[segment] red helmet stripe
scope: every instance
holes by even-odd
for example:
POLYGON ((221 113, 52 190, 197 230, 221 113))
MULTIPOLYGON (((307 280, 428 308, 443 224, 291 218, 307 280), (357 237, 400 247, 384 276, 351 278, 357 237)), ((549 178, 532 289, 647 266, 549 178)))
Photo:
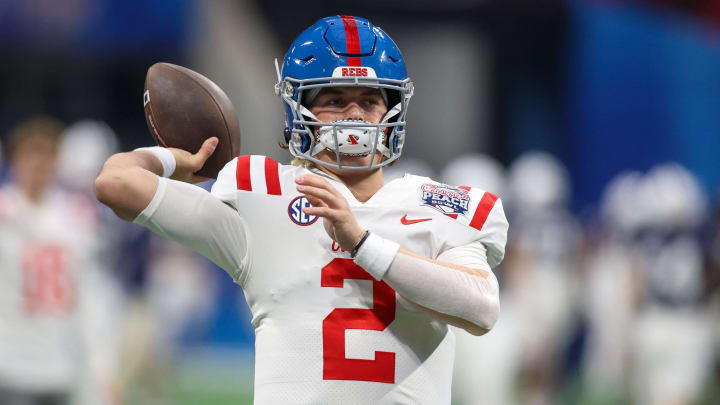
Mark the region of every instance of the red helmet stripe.
MULTIPOLYGON (((354 17, 346 15, 341 15, 345 30, 346 42, 346 52, 349 54, 360 54, 361 50, 357 25, 354 17)), ((348 66, 361 66, 361 57, 348 57, 348 66)))

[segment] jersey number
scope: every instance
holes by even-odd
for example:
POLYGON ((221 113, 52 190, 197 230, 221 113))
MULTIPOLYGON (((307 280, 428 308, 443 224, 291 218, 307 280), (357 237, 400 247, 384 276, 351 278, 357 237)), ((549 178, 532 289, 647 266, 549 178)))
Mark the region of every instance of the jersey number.
POLYGON ((352 380, 394 383, 395 371, 395 353, 380 351, 375 351, 375 360, 345 358, 345 330, 350 329, 357 329, 382 331, 394 321, 396 308, 395 291, 384 282, 373 279, 371 275, 354 263, 352 259, 336 258, 322 269, 321 282, 321 287, 331 287, 342 288, 345 279, 372 280, 373 284, 373 309, 343 308, 334 309, 323 321, 323 380, 352 380))
POLYGON ((73 291, 74 283, 66 268, 66 249, 58 245, 27 245, 23 251, 22 257, 23 279, 23 289, 26 309, 31 313, 58 314, 66 313, 73 307, 73 291))

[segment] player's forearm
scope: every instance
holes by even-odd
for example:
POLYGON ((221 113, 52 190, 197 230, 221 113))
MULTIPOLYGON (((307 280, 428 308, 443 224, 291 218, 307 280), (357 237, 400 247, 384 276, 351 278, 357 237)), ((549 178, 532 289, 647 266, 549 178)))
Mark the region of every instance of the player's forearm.
POLYGON ((497 280, 487 263, 485 247, 480 241, 445 251, 435 260, 420 256, 403 249, 399 249, 396 243, 383 239, 376 235, 371 235, 361 246, 354 257, 357 264, 364 268, 377 279, 381 279, 393 288, 397 293, 419 306, 432 316, 442 321, 462 328, 475 335, 481 335, 491 329, 497 319, 499 310, 499 290, 497 280))
POLYGON ((105 163, 101 172, 108 170, 138 168, 149 171, 159 176, 163 174, 163 167, 159 159, 151 153, 145 150, 137 150, 135 151, 118 153, 111 156, 105 163))
POLYGON ((499 292, 497 280, 491 271, 463 266, 424 258, 401 248, 383 279, 399 294, 420 306, 430 310, 429 313, 446 322, 462 328, 475 335, 481 335, 490 330, 497 320, 499 309, 499 292))
POLYGON ((94 183, 95 194, 99 201, 108 206, 122 219, 132 221, 151 201, 157 187, 157 177, 163 170, 162 165, 158 159, 150 153, 143 151, 132 151, 134 152, 119 153, 112 156, 106 161, 100 173, 94 183))

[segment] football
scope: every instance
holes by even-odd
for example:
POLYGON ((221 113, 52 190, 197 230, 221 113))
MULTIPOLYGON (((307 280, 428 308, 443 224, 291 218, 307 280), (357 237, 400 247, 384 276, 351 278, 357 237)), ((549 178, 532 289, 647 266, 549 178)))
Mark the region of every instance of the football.
POLYGON ((219 142, 213 154, 197 174, 204 177, 215 178, 224 165, 238 155, 240 150, 240 131, 239 122, 232 103, 222 89, 203 75, 184 67, 168 63, 157 63, 148 68, 143 96, 144 110, 148 129, 158 145, 165 147, 173 147, 196 153, 204 141, 213 136, 218 138, 219 142))

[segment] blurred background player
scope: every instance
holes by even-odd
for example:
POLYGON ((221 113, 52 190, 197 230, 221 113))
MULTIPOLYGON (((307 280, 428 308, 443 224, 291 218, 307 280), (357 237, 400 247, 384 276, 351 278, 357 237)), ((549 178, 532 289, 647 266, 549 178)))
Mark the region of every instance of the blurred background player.
POLYGON ((86 361, 82 336, 79 326, 82 317, 80 312, 85 271, 94 266, 97 246, 97 218, 94 203, 85 196, 65 192, 54 185, 59 142, 63 125, 54 119, 47 117, 38 117, 22 122, 8 134, 6 146, 9 170, 9 180, 0 190, 0 317, 0 404, 68 404, 77 385, 86 361))
POLYGON ((151 236, 137 227, 120 220, 92 196, 93 181, 106 159, 118 150, 118 140, 116 134, 105 122, 84 118, 68 126, 62 133, 58 154, 57 179, 62 186, 73 193, 87 196, 94 204, 98 214, 98 253, 102 259, 93 261, 95 266, 84 271, 84 285, 80 327, 85 347, 87 366, 83 368, 81 383, 74 403, 92 405, 106 402, 110 399, 135 403, 168 403, 170 394, 170 382, 173 375, 173 363, 182 339, 191 324, 202 332, 203 320, 211 317, 212 297, 217 291, 207 263, 177 244, 158 237, 151 236))
POLYGON ((621 403, 629 398, 629 385, 631 365, 631 340, 637 303, 637 290, 639 281, 637 277, 638 253, 635 242, 643 225, 645 212, 636 192, 642 185, 643 174, 636 171, 619 173, 607 186, 599 208, 598 217, 591 224, 585 237, 587 250, 583 256, 583 266, 580 304, 584 315, 587 332, 583 352, 581 369, 584 388, 588 399, 601 403, 621 403), (612 302, 612 310, 608 310, 608 304, 612 302))
POLYGON ((521 361, 517 377, 518 399, 521 403, 538 404, 551 404, 555 402, 564 372, 565 363, 556 360, 563 359, 577 317, 578 261, 582 230, 569 210, 570 182, 566 168, 558 159, 546 152, 530 151, 522 154, 513 161, 508 172, 508 215, 516 226, 508 241, 508 259, 503 268, 503 280, 507 295, 513 306, 519 340, 516 349, 520 351, 521 361))
POLYGON ((693 175, 683 167, 674 163, 656 165, 646 175, 641 186, 636 189, 645 212, 645 225, 637 239, 638 261, 636 277, 639 281, 637 292, 637 312, 631 344, 634 398, 638 404, 694 404, 699 400, 703 387, 707 384, 713 365, 713 319, 706 293, 706 268, 700 232, 707 220, 708 206, 707 197, 693 175))
POLYGON ((113 404, 121 401, 123 389, 120 373, 123 321, 125 310, 125 298, 117 268, 125 268, 119 264, 124 251, 120 248, 131 230, 92 197, 92 180, 99 171, 105 159, 118 149, 118 141, 115 132, 103 121, 84 119, 75 122, 65 128, 61 135, 57 158, 57 185, 65 192, 92 203, 90 210, 95 212, 97 222, 94 227, 96 248, 88 253, 97 256, 89 262, 93 264, 82 270, 82 290, 78 292, 82 298, 78 303, 80 316, 78 324, 83 344, 84 359, 80 381, 73 403, 80 405, 103 404, 113 404))

